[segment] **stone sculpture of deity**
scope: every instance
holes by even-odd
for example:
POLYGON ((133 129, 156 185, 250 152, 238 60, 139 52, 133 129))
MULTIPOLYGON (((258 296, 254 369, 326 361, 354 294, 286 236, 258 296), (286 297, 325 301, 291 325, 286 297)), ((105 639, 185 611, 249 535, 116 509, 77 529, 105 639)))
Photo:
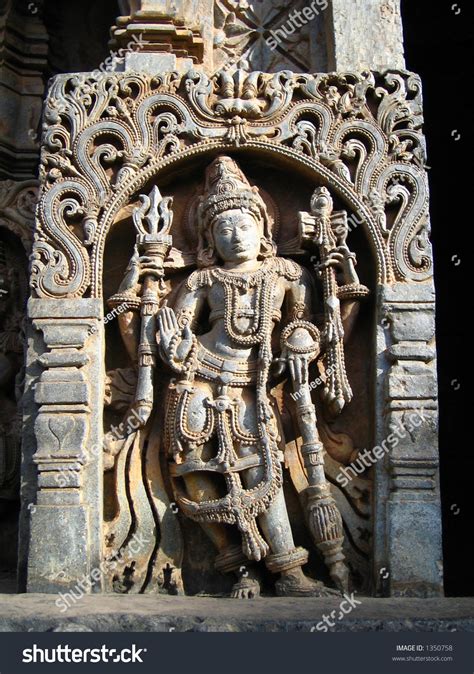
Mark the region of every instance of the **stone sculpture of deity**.
MULTIPOLYGON (((312 214, 301 214, 302 232, 313 231, 320 251, 317 272, 323 281, 326 322, 318 327, 313 321, 316 300, 313 271, 277 254, 266 205, 257 187, 251 186, 236 161, 221 155, 210 164, 197 211, 199 234, 196 269, 185 279, 171 306, 164 296, 163 263, 170 237, 171 217, 167 199, 155 203, 155 214, 166 227, 166 234, 135 251, 120 289, 110 305, 127 302, 130 310, 119 317, 122 336, 139 369, 135 404, 144 425, 160 401, 153 398, 153 368, 165 368, 170 374, 165 403, 164 443, 175 502, 183 515, 200 524, 216 549, 215 567, 222 572, 236 574, 232 597, 257 597, 260 592, 259 563, 262 559, 270 573, 276 574, 275 591, 279 596, 323 596, 348 589, 348 573, 342 550, 343 536, 342 521, 324 473, 324 451, 316 426, 316 411, 310 394, 308 366, 324 356, 330 368, 325 390, 327 402, 337 412, 351 396, 343 365, 343 348, 357 313, 358 299, 367 291, 359 283, 354 267, 354 257, 331 223, 330 193, 321 187, 313 199, 312 214), (284 441, 282 423, 271 390, 276 382, 289 377, 294 391, 294 411, 302 441, 301 452, 309 484, 305 502, 309 528, 337 590, 303 574, 309 551, 295 545, 283 489, 284 441)), ((135 223, 152 211, 148 197, 135 223)))

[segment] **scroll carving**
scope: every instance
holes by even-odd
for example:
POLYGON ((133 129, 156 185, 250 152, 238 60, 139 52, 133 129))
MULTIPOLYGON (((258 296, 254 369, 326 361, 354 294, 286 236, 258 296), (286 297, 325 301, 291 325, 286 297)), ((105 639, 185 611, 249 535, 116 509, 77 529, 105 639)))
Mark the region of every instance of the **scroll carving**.
POLYGON ((64 297, 99 296, 101 291, 101 265, 105 237, 117 213, 146 182, 164 168, 199 153, 227 151, 237 147, 302 164, 339 196, 362 225, 377 256, 379 281, 426 280, 431 274, 424 139, 421 130, 421 99, 419 78, 405 73, 296 75, 289 71, 270 74, 238 70, 231 74, 222 70, 213 77, 192 71, 183 77, 173 72, 152 77, 127 73, 105 74, 96 79, 83 75, 56 77, 46 104, 41 175, 42 189, 38 215, 38 234, 32 258, 32 285, 38 297, 64 297))

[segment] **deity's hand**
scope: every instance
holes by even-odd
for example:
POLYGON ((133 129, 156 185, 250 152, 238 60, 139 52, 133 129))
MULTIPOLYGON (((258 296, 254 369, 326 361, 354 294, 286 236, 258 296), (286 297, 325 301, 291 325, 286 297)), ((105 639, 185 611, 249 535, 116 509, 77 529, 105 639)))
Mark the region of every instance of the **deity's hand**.
POLYGON ((141 282, 145 276, 149 275, 158 276, 162 274, 162 265, 154 258, 147 256, 140 256, 137 247, 135 246, 133 254, 131 258, 124 277, 119 289, 120 292, 132 291, 137 294, 139 293, 141 282))
POLYGON ((318 271, 321 271, 326 268, 331 267, 335 268, 335 270, 342 273, 343 281, 344 284, 350 284, 359 282, 357 275, 355 271, 356 258, 354 253, 352 253, 346 245, 342 245, 333 250, 322 263, 318 264, 318 271))
POLYGON ((193 335, 189 326, 185 326, 181 331, 175 313, 172 308, 165 305, 159 311, 157 315, 160 338, 160 346, 168 361, 174 361, 183 362, 191 349, 193 342, 193 335))
POLYGON ((281 338, 282 352, 280 358, 281 361, 286 361, 293 384, 296 390, 308 384, 308 378, 309 364, 319 355, 320 349, 320 333, 316 326, 307 321, 297 320, 291 323, 282 331, 281 338))
POLYGON ((138 263, 138 274, 140 279, 148 275, 162 275, 163 271, 163 265, 161 261, 158 262, 156 258, 144 255, 139 257, 137 261, 138 263))
POLYGON ((290 353, 287 360, 290 373, 293 383, 295 391, 308 384, 308 372, 310 359, 308 355, 302 354, 290 353))

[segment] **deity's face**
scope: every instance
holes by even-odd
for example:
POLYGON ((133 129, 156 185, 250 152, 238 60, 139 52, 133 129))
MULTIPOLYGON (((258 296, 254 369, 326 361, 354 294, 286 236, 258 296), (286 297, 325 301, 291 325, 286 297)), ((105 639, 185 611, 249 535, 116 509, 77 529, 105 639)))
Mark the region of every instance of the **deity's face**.
POLYGON ((233 209, 224 212, 216 217, 213 223, 213 235, 215 247, 219 256, 224 262, 237 263, 245 262, 257 259, 260 253, 262 232, 261 227, 253 215, 238 209, 233 209))

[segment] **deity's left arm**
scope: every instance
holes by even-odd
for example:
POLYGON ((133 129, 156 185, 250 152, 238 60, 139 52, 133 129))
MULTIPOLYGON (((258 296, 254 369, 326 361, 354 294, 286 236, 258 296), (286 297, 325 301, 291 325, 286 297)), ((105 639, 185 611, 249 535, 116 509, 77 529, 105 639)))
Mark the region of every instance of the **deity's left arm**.
POLYGON ((344 331, 344 343, 346 343, 350 337, 357 319, 360 307, 360 300, 368 294, 368 290, 365 286, 361 285, 358 275, 355 269, 356 261, 355 255, 345 246, 339 248, 340 264, 340 274, 338 280, 338 285, 337 294, 340 304, 340 311, 341 319, 344 331))
POLYGON ((319 331, 313 322, 315 303, 315 288, 313 280, 309 272, 300 266, 296 277, 287 282, 281 328, 281 345, 282 349, 280 361, 288 365, 294 386, 298 387, 307 382, 309 363, 316 358, 319 352, 319 331))
POLYGON ((285 297, 285 322, 297 320, 312 320, 315 306, 316 288, 311 275, 306 268, 300 267, 300 274, 296 280, 292 280, 288 283, 287 290, 285 297))

